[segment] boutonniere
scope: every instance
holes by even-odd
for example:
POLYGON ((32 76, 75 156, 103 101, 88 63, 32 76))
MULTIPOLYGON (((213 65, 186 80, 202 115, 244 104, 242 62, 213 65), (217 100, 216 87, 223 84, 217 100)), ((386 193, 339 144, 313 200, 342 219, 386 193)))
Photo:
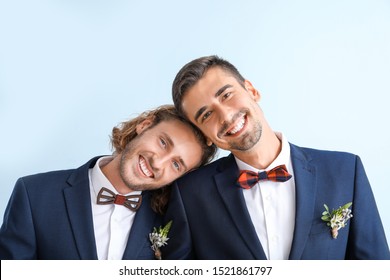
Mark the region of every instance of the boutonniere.
POLYGON ((149 239, 152 244, 151 248, 155 253, 155 255, 156 259, 160 260, 162 259, 160 247, 166 245, 169 238, 167 237, 173 221, 169 221, 164 227, 159 227, 158 229, 154 227, 153 232, 149 234, 149 239))
POLYGON ((325 203, 324 206, 326 210, 322 214, 322 215, 321 219, 326 222, 327 222, 327 226, 330 226, 331 230, 332 237, 335 239, 337 238, 339 229, 344 227, 348 224, 346 222, 351 218, 353 217, 351 210, 349 208, 352 204, 352 202, 350 202, 334 210, 334 209, 330 212, 328 207, 325 203))

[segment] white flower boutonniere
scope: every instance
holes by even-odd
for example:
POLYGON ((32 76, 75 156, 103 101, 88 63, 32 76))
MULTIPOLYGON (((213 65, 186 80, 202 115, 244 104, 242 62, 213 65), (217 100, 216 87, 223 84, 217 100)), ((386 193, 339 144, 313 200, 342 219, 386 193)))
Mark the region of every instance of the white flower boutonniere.
POLYGON ((161 260, 162 258, 160 247, 166 245, 169 238, 167 237, 173 221, 169 221, 164 227, 159 227, 158 229, 154 228, 152 233, 149 234, 149 239, 152 244, 151 248, 155 253, 155 255, 156 259, 161 260))
POLYGON ((326 210, 322 214, 321 220, 326 221, 328 226, 330 226, 331 230, 332 237, 335 239, 337 238, 339 229, 344 227, 348 224, 346 222, 351 218, 353 217, 351 210, 349 208, 352 204, 352 202, 351 202, 341 206, 335 210, 333 208, 332 212, 330 212, 328 207, 325 203, 324 206, 326 210))

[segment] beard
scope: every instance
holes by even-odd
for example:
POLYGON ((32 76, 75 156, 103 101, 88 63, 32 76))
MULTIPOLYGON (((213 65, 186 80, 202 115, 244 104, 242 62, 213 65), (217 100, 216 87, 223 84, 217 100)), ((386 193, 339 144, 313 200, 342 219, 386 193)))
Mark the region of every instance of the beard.
MULTIPOLYGON (((128 143, 122 153, 119 166, 120 176, 125 185, 132 190, 137 191, 153 190, 162 187, 161 185, 157 185, 152 183, 143 183, 139 181, 141 180, 134 180, 128 173, 128 168, 127 164, 129 161, 129 159, 138 157, 138 155, 133 152, 137 146, 139 140, 138 140, 142 134, 142 133, 128 143)), ((151 163, 152 165, 152 161, 150 161, 151 163)))
MULTIPOLYGON (((255 120, 254 126, 252 131, 247 132, 239 137, 239 139, 232 140, 227 142, 228 145, 227 150, 249 151, 260 139, 262 135, 262 125, 259 120, 255 120)), ((238 119, 244 115, 249 116, 249 111, 245 109, 242 109, 232 117, 232 120, 228 123, 224 123, 219 132, 217 136, 220 137, 226 133, 226 129, 233 123, 238 119)))
POLYGON ((228 143, 229 147, 229 150, 247 151, 254 147, 256 143, 260 140, 262 133, 262 126, 260 122, 256 122, 258 123, 255 123, 254 129, 252 132, 248 132, 241 136, 239 140, 237 141, 233 141, 228 143))

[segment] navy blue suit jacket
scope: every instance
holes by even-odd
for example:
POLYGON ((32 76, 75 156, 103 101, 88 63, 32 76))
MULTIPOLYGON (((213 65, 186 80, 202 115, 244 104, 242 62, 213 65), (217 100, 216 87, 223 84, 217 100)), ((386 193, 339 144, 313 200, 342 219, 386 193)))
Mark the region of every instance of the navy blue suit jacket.
MULTIPOLYGON (((98 158, 94 158, 76 170, 57 171, 24 177, 18 180, 6 209, 3 224, 0 230, 0 259, 43 259, 47 260, 54 259, 74 260, 81 259, 97 259, 97 255, 92 216, 88 169, 94 166, 98 158)), ((162 225, 162 217, 153 212, 150 206, 150 194, 147 190, 142 192, 143 202, 135 217, 124 254, 123 259, 154 259, 154 255, 148 235, 154 228, 162 225)))
MULTIPOLYGON (((390 259, 389 249, 381 221, 370 185, 359 157, 348 153, 321 151, 290 145, 296 188, 296 208, 295 227, 289 259, 390 259), (321 218, 326 203, 330 209, 344 205, 352 201, 352 218, 348 221, 348 225, 340 230, 337 240, 331 237, 330 229, 321 218)), ((267 259, 250 218, 243 196, 242 189, 235 184, 239 173, 234 157, 231 155, 216 161, 181 178, 174 183, 171 199, 166 217, 167 220, 173 220, 173 225, 170 231, 168 245, 162 248, 164 258, 172 259, 267 259)))

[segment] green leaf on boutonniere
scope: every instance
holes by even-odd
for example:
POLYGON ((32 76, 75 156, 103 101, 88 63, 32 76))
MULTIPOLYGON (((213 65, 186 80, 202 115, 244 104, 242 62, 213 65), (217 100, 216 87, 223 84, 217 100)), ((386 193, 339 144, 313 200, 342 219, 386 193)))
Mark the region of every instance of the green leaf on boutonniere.
POLYGON ((332 236, 335 240, 337 238, 339 229, 344 227, 347 225, 346 221, 353 217, 351 210, 348 208, 352 206, 352 202, 349 202, 344 205, 339 207, 338 209, 333 209, 330 213, 329 208, 325 203, 324 206, 326 210, 327 211, 323 211, 321 219, 327 222, 327 227, 328 225, 331 229, 332 236))
POLYGON ((167 237, 173 221, 169 221, 164 227, 159 227, 158 229, 154 227, 153 232, 149 234, 149 239, 152 244, 151 248, 155 253, 155 258, 161 260, 162 258, 160 247, 164 246, 166 245, 169 238, 167 237))
POLYGON ((329 209, 327 205, 325 203, 324 206, 326 210, 325 212, 329 212, 329 209))
POLYGON ((341 207, 343 209, 348 209, 352 204, 352 202, 350 202, 341 207))

